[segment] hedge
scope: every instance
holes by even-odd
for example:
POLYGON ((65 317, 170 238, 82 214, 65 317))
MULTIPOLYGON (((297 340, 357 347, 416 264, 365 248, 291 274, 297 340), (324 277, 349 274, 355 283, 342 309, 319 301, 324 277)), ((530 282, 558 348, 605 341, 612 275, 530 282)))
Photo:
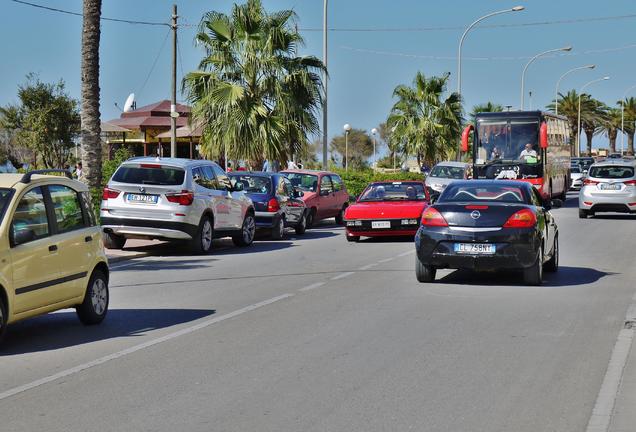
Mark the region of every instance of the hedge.
POLYGON ((350 195, 356 198, 364 190, 369 183, 376 181, 403 181, 414 180, 423 181, 425 177, 422 173, 407 172, 385 173, 379 172, 375 172, 372 170, 350 170, 346 171, 342 169, 337 169, 333 171, 338 174, 343 180, 350 195))

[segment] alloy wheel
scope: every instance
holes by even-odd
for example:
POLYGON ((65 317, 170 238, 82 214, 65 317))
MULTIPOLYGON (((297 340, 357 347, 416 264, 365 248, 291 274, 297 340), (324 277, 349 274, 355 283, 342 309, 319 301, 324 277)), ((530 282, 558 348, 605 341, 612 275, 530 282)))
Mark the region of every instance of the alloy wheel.
POLYGON ((107 296, 108 296, 106 284, 103 279, 98 278, 94 280, 93 285, 91 291, 91 299, 92 305, 94 310, 97 315, 101 315, 105 312, 107 303, 107 296))
POLYGON ((255 234, 255 224, 254 219, 251 215, 247 215, 244 222, 243 227, 243 237, 244 243, 249 244, 252 242, 255 234))
POLYGON ((203 225, 201 235, 201 239, 202 249, 205 251, 209 250, 211 246, 212 242, 212 227, 210 222, 208 218, 207 220, 205 220, 203 225))

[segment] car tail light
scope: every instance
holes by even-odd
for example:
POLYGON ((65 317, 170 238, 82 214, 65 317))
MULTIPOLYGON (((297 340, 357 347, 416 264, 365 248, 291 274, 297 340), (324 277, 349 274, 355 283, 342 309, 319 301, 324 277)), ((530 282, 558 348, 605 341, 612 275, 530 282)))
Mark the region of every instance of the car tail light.
POLYGON ((534 212, 528 209, 525 209, 518 211, 511 216, 509 218, 503 226, 505 228, 527 228, 534 227, 537 221, 536 216, 534 212))
POLYGON ((440 227, 444 227, 449 225, 441 213, 435 208, 429 207, 424 212, 422 215, 422 225, 427 226, 440 227))
POLYGON ((636 186, 636 180, 629 180, 624 182, 623 183, 627 186, 636 186))
POLYGON ((106 188, 103 189, 102 199, 105 200, 112 199, 116 199, 119 195, 121 192, 117 190, 106 187, 106 188))
POLYGON ((584 180, 584 185, 596 185, 600 182, 596 181, 587 179, 584 180))
POLYGON ((594 203, 592 202, 588 202, 584 201, 584 204, 588 206, 590 206, 594 203))
POLYGON ((273 198, 269 200, 267 206, 267 212, 271 212, 274 213, 279 211, 280 209, 280 205, 277 199, 275 198, 273 198))
POLYGON ((636 202, 632 203, 628 203, 629 206, 636 206, 636 202))
POLYGON ((176 193, 166 194, 167 200, 172 203, 176 203, 183 206, 188 206, 192 204, 194 199, 194 193, 190 191, 184 190, 180 193, 176 193))

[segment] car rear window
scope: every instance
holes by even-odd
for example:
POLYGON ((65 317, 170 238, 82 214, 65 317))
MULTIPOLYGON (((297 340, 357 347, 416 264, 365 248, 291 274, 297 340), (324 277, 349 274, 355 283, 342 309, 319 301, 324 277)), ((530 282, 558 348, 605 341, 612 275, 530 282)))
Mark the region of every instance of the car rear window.
POLYGON ((180 168, 157 165, 143 165, 123 165, 117 170, 113 177, 113 181, 121 183, 159 185, 180 185, 184 183, 185 171, 180 168))
POLYGON ((300 173, 283 173, 290 181, 294 187, 304 191, 316 192, 318 183, 318 176, 316 175, 300 173))
POLYGON ((571 173, 581 173, 581 169, 578 167, 571 167, 571 173))
POLYGON ((589 174, 590 177, 605 179, 621 179, 630 178, 634 176, 634 168, 629 166, 597 166, 591 168, 589 174))
POLYGON ((426 199, 424 188, 421 183, 401 182, 388 182, 384 183, 375 183, 368 186, 363 192, 359 200, 360 202, 379 201, 422 201, 426 199))
POLYGON ((465 168, 461 167, 449 166, 442 165, 438 165, 434 167, 429 175, 431 177, 443 178, 458 179, 464 179, 464 174, 465 168))
POLYGON ((232 175, 231 177, 237 182, 243 184, 243 190, 248 193, 258 193, 267 194, 271 193, 272 184, 271 177, 248 175, 232 175))
POLYGON ((521 188, 513 186, 492 184, 493 185, 470 185, 462 184, 458 185, 450 184, 444 191, 437 202, 479 202, 490 201, 514 203, 525 203, 526 199, 523 191, 521 188))

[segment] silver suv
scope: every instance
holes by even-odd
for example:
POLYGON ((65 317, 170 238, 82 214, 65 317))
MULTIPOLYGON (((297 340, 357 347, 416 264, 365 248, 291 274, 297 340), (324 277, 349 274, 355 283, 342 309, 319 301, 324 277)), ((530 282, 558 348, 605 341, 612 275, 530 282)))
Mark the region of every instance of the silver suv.
POLYGON ((636 163, 632 160, 612 159, 591 165, 585 178, 579 194, 579 218, 586 218, 600 212, 614 212, 629 213, 636 212, 636 180, 635 173, 636 163))
POLYGON ((254 239, 255 229, 254 209, 252 201, 242 191, 242 184, 232 184, 224 171, 216 164, 210 161, 169 158, 158 158, 145 157, 130 159, 123 163, 113 175, 103 193, 101 208, 101 221, 104 233, 104 243, 107 248, 122 249, 127 239, 134 238, 172 240, 186 242, 195 253, 206 253, 210 251, 213 238, 231 237, 237 246, 249 246, 254 239))

